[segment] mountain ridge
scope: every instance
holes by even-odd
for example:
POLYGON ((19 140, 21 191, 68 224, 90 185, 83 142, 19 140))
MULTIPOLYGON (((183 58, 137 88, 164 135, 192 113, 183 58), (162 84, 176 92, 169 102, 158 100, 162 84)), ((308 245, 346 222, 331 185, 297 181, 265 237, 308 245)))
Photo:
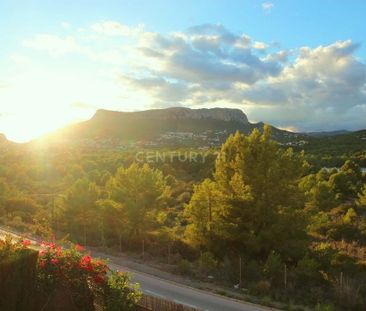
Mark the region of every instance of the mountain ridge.
MULTIPOLYGON (((195 109, 180 107, 172 107, 171 108, 144 110, 145 111, 128 112, 114 111, 102 109, 96 111, 92 118, 86 121, 78 123, 57 131, 56 136, 62 140, 97 140, 116 139, 120 141, 142 141, 159 142, 160 145, 162 140, 169 140, 169 143, 174 143, 174 135, 178 143, 184 141, 188 144, 189 136, 194 137, 195 144, 204 143, 210 141, 214 144, 218 145, 226 140, 229 135, 238 131, 245 134, 249 134, 256 128, 262 131, 264 126, 263 122, 255 123, 250 123, 245 113, 241 109, 223 108, 207 108, 195 109)), ((289 141, 295 137, 297 138, 303 134, 292 133, 272 126, 273 139, 289 141)))
POLYGON ((245 124, 249 123, 248 119, 246 115, 243 111, 239 109, 227 108, 208 108, 192 109, 184 107, 172 107, 168 108, 158 109, 153 109, 140 111, 130 112, 114 111, 102 109, 97 110, 92 119, 104 119, 112 116, 117 117, 127 116, 139 119, 143 118, 161 120, 171 120, 194 119, 200 120, 205 119, 212 119, 226 121, 235 121, 240 122, 245 124))
MULTIPOLYGON (((88 120, 72 124, 44 136, 52 143, 57 143, 58 141, 79 143, 86 140, 93 141, 104 140, 135 141, 160 141, 170 136, 170 143, 182 140, 179 136, 207 136, 218 144, 224 141, 227 136, 238 131, 247 135, 255 128, 262 131, 264 122, 251 123, 244 112, 240 109, 226 108, 206 108, 194 109, 182 107, 172 107, 170 108, 156 109, 128 112, 100 109, 88 120)), ((339 137, 343 140, 352 139, 352 136, 360 136, 354 132, 343 130, 328 132, 297 133, 284 130, 271 126, 273 138, 281 143, 288 143, 305 141, 316 141, 320 139, 325 140, 329 137, 339 137)), ((4 145, 13 141, 7 139, 5 135, 0 133, 0 143, 4 145)), ((32 141, 43 140, 39 138, 32 141)))

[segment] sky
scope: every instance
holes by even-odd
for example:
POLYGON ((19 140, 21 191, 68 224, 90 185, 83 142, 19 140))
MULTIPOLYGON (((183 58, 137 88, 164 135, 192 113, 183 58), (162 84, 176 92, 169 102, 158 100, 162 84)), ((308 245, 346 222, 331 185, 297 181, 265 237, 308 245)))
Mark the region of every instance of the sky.
POLYGON ((365 44, 366 0, 289 0, 285 1, 227 0, 117 0, 65 0, 61 1, 21 0, 0 0, 0 129, 10 140, 26 141, 71 123, 90 118, 97 109, 128 111, 177 106, 196 108, 229 107, 242 109, 252 122, 262 121, 284 129, 295 131, 354 130, 366 128, 366 48, 365 44))

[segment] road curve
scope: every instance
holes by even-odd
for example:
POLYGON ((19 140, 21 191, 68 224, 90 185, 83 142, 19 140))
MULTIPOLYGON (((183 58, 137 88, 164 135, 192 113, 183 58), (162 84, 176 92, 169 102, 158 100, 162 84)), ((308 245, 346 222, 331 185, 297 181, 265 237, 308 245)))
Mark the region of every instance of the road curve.
MULTIPOLYGON (((155 296, 174 301, 178 303, 199 309, 210 311, 256 311, 275 310, 269 308, 228 298, 223 296, 216 295, 209 292, 197 289, 184 285, 170 281, 122 266, 121 264, 114 263, 112 259, 109 265, 112 269, 121 271, 130 272, 132 275, 132 281, 139 283, 143 292, 149 295, 155 296)), ((11 232, 0 229, 0 238, 9 233, 14 236, 18 236, 15 232, 11 232)))

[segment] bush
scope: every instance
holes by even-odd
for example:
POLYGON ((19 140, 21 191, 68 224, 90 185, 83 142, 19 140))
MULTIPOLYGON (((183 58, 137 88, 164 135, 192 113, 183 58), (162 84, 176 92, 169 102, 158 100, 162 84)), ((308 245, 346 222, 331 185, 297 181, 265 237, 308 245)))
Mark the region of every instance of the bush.
POLYGON ((245 266, 244 267, 244 274, 243 276, 244 282, 249 282, 249 283, 253 282, 257 282, 261 279, 262 275, 261 271, 261 267, 257 262, 252 260, 245 266))
POLYGON ((265 280, 262 280, 258 282, 252 290, 253 292, 254 290, 254 294, 264 295, 269 294, 270 290, 271 290, 271 286, 270 282, 269 282, 265 280))
POLYGON ((26 248, 27 241, 24 245, 21 243, 13 243, 10 237, 0 241, 0 293, 0 310, 15 311, 26 311, 33 310, 34 306, 35 282, 36 272, 37 252, 27 249, 26 248))
POLYGON ((130 279, 128 275, 113 271, 109 269, 105 261, 94 259, 83 252, 83 248, 77 245, 67 249, 59 247, 52 243, 41 243, 43 249, 39 252, 38 265, 37 285, 39 296, 38 309, 47 308, 46 310, 54 310, 57 306, 61 310, 69 310, 72 305, 76 310, 90 311, 94 311, 94 303, 100 305, 103 309, 109 311, 132 310, 141 297, 140 291, 137 286, 129 283, 130 279))
POLYGON ((314 259, 309 257, 309 255, 307 255, 300 260, 299 260, 296 267, 294 272, 295 274, 296 282, 297 286, 302 288, 306 287, 310 287, 314 284, 320 284, 318 283, 322 281, 322 276, 319 271, 320 267, 319 263, 314 259))
POLYGON ((201 256, 196 263, 198 266, 201 273, 205 275, 209 274, 213 274, 217 272, 217 269, 218 263, 213 254, 209 252, 203 252, 201 256))
POLYGON ((219 278, 225 281, 232 286, 232 284, 237 284, 238 282, 238 264, 234 262, 227 256, 225 256, 219 270, 220 273, 219 278))
POLYGON ((127 274, 123 274, 115 271, 111 271, 108 280, 107 287, 105 291, 105 311, 124 311, 133 310, 138 302, 141 298, 141 293, 137 285, 130 287, 130 276, 127 274))
POLYGON ((177 265, 177 272, 183 275, 189 275, 191 273, 192 269, 191 263, 187 260, 185 259, 183 259, 179 261, 177 265))
POLYGON ((140 292, 137 285, 130 284, 130 276, 122 273, 113 271, 109 269, 105 261, 91 258, 90 256, 82 253, 83 249, 79 245, 74 246, 69 249, 64 249, 51 243, 43 243, 44 248, 40 253, 38 264, 39 268, 38 283, 40 291, 46 293, 66 289, 71 293, 72 300, 78 310, 94 310, 94 302, 97 302, 105 311, 124 311, 133 310, 141 296, 140 292))
POLYGON ((59 292, 66 291, 71 294, 72 301, 78 309, 85 310, 94 310, 93 302, 95 297, 102 292, 107 281, 107 273, 109 270, 105 262, 98 260, 93 260, 90 256, 81 254, 75 246, 69 249, 61 248, 52 243, 42 243, 43 248, 40 252, 38 262, 38 274, 37 283, 39 292, 41 296, 40 304, 43 305, 47 303, 48 297, 55 295, 59 292))
POLYGON ((340 279, 334 279, 333 284, 336 298, 338 302, 338 305, 342 307, 346 310, 362 310, 362 306, 364 306, 364 300, 360 293, 361 286, 355 280, 348 278, 344 276, 342 281, 342 283, 340 279))
POLYGON ((264 275, 270 280, 272 284, 279 285, 283 279, 284 268, 284 264, 281 259, 280 255, 272 251, 268 257, 263 270, 264 275))
POLYGON ((315 307, 315 311, 334 311, 336 310, 334 306, 333 305, 325 304, 320 304, 318 303, 315 307))

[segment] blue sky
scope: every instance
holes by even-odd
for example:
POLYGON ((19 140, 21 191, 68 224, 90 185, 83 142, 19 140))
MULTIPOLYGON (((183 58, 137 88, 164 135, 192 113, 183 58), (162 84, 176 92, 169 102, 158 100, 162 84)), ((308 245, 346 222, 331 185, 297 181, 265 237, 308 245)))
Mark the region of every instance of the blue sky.
MULTIPOLYGON (((113 1, 107 0, 102 1, 86 0, 43 1, 25 0, 0 0, 0 7, 1 16, 0 23, 1 29, 10 30, 2 35, 1 42, 2 51, 10 51, 26 36, 36 33, 48 31, 56 33, 60 31, 59 25, 63 22, 68 22, 73 25, 82 27, 101 20, 114 20, 128 25, 145 24, 147 30, 165 33, 182 30, 193 25, 208 23, 221 23, 233 31, 244 32, 255 38, 266 42, 277 41, 284 47, 291 48, 307 45, 313 47, 330 43, 339 40, 351 39, 356 42, 364 43, 365 39, 366 2, 362 0, 295 0, 273 1, 238 0, 187 0, 183 1, 161 0, 135 0, 131 1, 117 0, 113 1), (262 6, 264 2, 273 4, 273 8, 267 14, 262 6)), ((359 53, 360 57, 366 58, 365 47, 359 53)))
POLYGON ((362 114, 366 113, 366 92, 365 1, 318 0, 296 1, 247 1, 241 0, 149 1, 145 0, 123 1, 36 1, 0 0, 0 26, 3 31, 0 41, 0 131, 15 140, 26 140, 69 123, 90 117, 96 109, 134 110, 172 106, 207 107, 219 106, 241 108, 252 121, 265 121, 280 127, 302 131, 365 128, 366 124, 362 114), (38 116, 32 119, 31 113, 38 116))

